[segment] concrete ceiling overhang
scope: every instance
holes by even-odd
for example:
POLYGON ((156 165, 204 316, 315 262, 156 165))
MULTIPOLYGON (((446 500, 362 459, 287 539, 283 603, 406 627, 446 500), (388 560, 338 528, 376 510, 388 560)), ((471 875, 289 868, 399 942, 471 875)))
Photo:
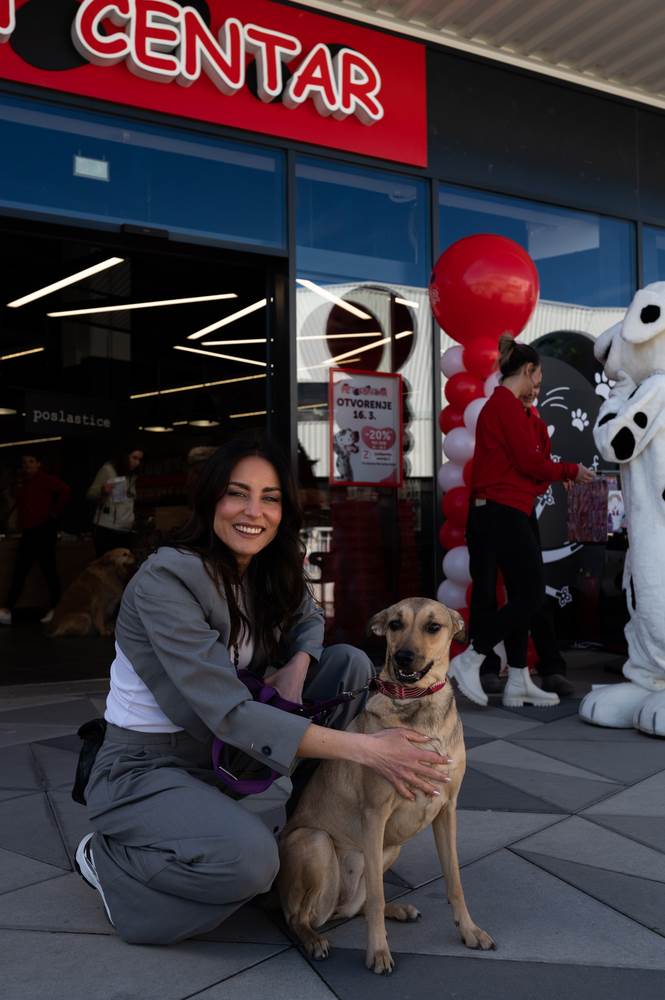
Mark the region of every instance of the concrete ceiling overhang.
POLYGON ((379 27, 522 68, 653 106, 665 108, 665 0, 297 0, 300 5, 326 13, 358 20, 369 26, 379 27))

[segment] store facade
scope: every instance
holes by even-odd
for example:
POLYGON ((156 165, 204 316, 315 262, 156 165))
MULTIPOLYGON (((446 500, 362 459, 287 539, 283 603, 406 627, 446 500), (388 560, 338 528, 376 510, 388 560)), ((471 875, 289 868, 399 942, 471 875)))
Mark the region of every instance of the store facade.
MULTIPOLYGON (((552 421, 578 430, 581 456, 590 461, 592 410, 608 390, 592 357, 592 338, 616 320, 640 284, 665 278, 665 116, 657 111, 286 4, 258 0, 175 3, 170 0, 14 0, 0 0, 0 252, 3 272, 0 333, 0 589, 8 586, 17 529, 12 500, 22 454, 33 453, 73 491, 62 520, 57 564, 64 584, 94 556, 89 535, 97 504, 86 494, 100 466, 118 453, 140 450, 144 456, 136 499, 137 548, 145 550, 185 516, 198 459, 238 430, 270 431, 291 451, 305 509, 309 568, 335 640, 362 641, 364 623, 374 610, 408 593, 434 594, 441 573, 436 472, 441 462, 439 354, 449 343, 431 321, 426 290, 432 263, 449 243, 476 232, 499 232, 520 242, 535 260, 541 279, 541 303, 524 336, 540 342, 546 355, 577 369, 581 383, 563 405, 552 400, 552 421), (330 431, 329 382, 332 368, 401 376, 401 481, 388 486, 338 485, 330 431)), ((607 554, 566 548, 554 519, 544 542, 552 557, 551 595, 560 602, 567 586, 577 618, 566 618, 570 633, 594 638, 597 625, 580 634, 580 618, 607 576, 607 554)), ((49 601, 35 569, 16 608, 30 621, 49 601)))

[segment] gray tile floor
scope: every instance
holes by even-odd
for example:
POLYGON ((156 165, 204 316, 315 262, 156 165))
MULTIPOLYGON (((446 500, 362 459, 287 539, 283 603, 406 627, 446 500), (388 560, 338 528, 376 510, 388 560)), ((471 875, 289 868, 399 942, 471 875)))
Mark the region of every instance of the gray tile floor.
POLYGON ((576 701, 565 703, 554 714, 505 711, 498 703, 485 711, 462 704, 469 758, 459 817, 459 844, 466 896, 473 917, 498 940, 496 953, 470 953, 461 945, 452 924, 431 834, 427 830, 407 845, 387 878, 387 895, 414 902, 424 915, 420 923, 388 926, 397 968, 391 978, 377 978, 363 968, 363 919, 342 923, 329 932, 334 951, 325 963, 310 963, 292 943, 270 896, 256 902, 204 938, 168 948, 123 945, 105 920, 100 900, 72 870, 73 851, 88 826, 84 808, 71 802, 70 787, 78 747, 77 726, 102 709, 106 681, 81 680, 70 683, 0 688, 0 995, 6 1000, 256 1000, 284 996, 296 1000, 386 1000, 431 997, 460 1000, 625 1000, 626 995, 648 1000, 665 996, 665 743, 633 732, 593 729, 576 719, 576 701))

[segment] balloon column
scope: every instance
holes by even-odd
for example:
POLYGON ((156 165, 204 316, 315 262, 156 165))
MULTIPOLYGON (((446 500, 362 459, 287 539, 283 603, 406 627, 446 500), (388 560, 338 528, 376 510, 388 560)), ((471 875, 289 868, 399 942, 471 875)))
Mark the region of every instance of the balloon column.
POLYGON ((465 541, 465 530, 470 497, 469 487, 477 421, 482 408, 498 383, 497 364, 499 338, 505 331, 517 336, 528 322, 538 299, 539 282, 535 265, 524 249, 512 240, 497 235, 483 234, 465 238, 452 245, 440 256, 432 272, 429 289, 430 302, 434 316, 443 331, 457 343, 440 357, 441 373, 446 377, 445 394, 447 404, 440 413, 439 425, 444 438, 443 450, 448 461, 439 468, 438 479, 443 496, 442 506, 445 518, 439 537, 445 556, 443 562, 444 580, 438 588, 437 597, 442 603, 458 610, 467 622, 470 590, 469 556, 465 541))

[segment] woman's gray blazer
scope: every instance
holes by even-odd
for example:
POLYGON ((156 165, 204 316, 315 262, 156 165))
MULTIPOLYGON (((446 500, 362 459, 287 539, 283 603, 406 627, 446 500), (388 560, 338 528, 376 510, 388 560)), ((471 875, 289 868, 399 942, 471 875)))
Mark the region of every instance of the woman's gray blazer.
MULTIPOLYGON (((288 775, 296 764, 296 751, 309 721, 253 701, 244 685, 237 677, 228 652, 230 621, 228 604, 214 583, 198 555, 164 546, 146 560, 125 590, 116 626, 116 642, 167 717, 198 740, 205 741, 213 734, 281 773, 288 775)), ((323 646, 323 612, 307 594, 291 631, 282 637, 287 657, 300 650, 319 660, 323 646)))

